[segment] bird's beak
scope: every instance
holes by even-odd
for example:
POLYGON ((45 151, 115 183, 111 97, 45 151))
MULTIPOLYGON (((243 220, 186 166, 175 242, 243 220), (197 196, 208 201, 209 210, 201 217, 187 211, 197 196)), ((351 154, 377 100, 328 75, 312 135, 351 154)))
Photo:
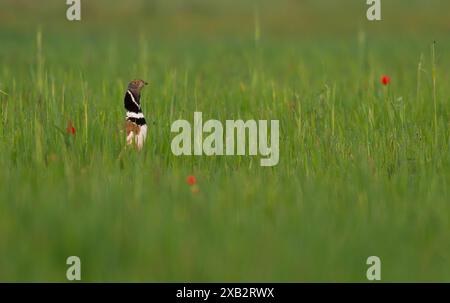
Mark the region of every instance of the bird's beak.
POLYGON ((148 82, 144 82, 145 86, 146 85, 150 84, 148 82))

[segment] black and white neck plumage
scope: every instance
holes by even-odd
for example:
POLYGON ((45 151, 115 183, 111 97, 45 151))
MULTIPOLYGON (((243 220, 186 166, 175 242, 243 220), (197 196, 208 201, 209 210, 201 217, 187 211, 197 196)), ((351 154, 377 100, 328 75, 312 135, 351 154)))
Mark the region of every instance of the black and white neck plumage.
POLYGON ((124 101, 124 106, 126 110, 127 145, 131 145, 134 140, 139 150, 142 149, 144 143, 146 138, 147 132, 147 128, 146 121, 142 112, 140 100, 141 98, 140 91, 147 83, 142 80, 134 80, 129 83, 128 88, 125 94, 124 101))
POLYGON ((140 100, 140 93, 133 92, 133 90, 129 89, 126 92, 124 100, 124 105, 127 112, 126 113, 126 119, 140 126, 146 124, 146 121, 141 109, 140 100))

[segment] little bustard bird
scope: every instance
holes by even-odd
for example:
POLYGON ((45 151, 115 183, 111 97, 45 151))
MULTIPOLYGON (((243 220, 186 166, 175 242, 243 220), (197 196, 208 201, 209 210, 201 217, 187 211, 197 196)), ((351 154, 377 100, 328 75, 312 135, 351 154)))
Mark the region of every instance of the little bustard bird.
POLYGON ((125 94, 124 101, 124 106, 126 110, 126 141, 128 146, 135 143, 138 150, 142 150, 147 134, 147 124, 141 109, 140 97, 141 97, 140 93, 142 88, 149 83, 142 80, 134 80, 129 83, 128 88, 125 94))

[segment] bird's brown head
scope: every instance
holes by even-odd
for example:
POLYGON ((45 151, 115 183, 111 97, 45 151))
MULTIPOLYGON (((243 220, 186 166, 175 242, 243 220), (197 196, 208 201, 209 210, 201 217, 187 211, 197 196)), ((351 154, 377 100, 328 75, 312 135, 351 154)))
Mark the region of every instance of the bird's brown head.
POLYGON ((142 88, 146 85, 148 85, 148 83, 142 80, 138 79, 131 81, 128 86, 128 89, 134 92, 135 93, 139 94, 142 88))

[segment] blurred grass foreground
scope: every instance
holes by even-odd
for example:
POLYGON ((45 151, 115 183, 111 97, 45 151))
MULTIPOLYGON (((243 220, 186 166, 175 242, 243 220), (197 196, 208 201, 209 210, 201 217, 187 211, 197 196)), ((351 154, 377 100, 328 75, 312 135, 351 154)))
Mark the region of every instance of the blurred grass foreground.
POLYGON ((67 22, 65 1, 0 0, 0 281, 66 281, 67 256, 80 256, 83 281, 321 281, 366 281, 366 258, 377 255, 382 260, 382 281, 450 281, 450 159, 449 14, 449 1, 382 1, 382 22, 367 22, 365 1, 137 1, 82 1, 82 21, 67 22), (259 167, 259 157, 175 157, 170 150, 170 124, 177 119, 191 120, 194 111, 202 111, 204 119, 280 120, 280 163, 272 168, 259 167), (143 92, 142 104, 149 126, 149 137, 143 152, 125 149, 123 97, 128 81, 139 77, 151 83, 143 92), (195 191, 185 180, 190 174, 196 177, 195 191), (392 81, 386 86, 379 82, 382 75, 388 75, 392 81))

